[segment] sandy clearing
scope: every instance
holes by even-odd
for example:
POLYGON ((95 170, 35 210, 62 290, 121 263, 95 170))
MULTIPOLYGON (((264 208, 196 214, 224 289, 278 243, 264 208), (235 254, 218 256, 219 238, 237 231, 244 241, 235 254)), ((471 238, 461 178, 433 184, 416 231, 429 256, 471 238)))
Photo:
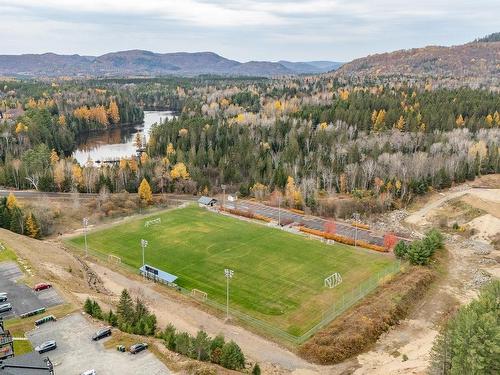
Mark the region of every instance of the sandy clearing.
POLYGON ((470 221, 467 226, 474 229, 476 233, 472 237, 473 239, 483 241, 489 243, 494 236, 500 233, 500 219, 490 214, 485 214, 470 221))

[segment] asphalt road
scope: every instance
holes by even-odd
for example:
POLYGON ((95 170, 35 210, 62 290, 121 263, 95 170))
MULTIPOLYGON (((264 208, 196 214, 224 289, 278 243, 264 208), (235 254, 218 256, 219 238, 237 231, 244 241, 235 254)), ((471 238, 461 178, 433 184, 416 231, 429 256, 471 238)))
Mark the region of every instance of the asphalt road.
MULTIPOLYGON (((52 192, 43 192, 31 190, 10 190, 0 189, 0 197, 8 196, 12 192, 16 197, 21 198, 33 199, 38 198, 65 199, 72 200, 76 198, 81 199, 90 199, 95 198, 99 196, 99 194, 91 193, 78 193, 52 192)), ((198 196, 179 194, 154 194, 154 196, 159 196, 163 195, 172 200, 185 201, 195 201, 200 198, 198 196)))
MULTIPOLYGON (((278 219, 292 221, 300 224, 312 229, 320 230, 324 230, 328 220, 320 217, 297 214, 287 210, 263 205, 258 203, 243 200, 236 203, 234 202, 226 202, 225 206, 229 208, 235 208, 248 211, 265 216, 278 222, 278 219)), ((378 236, 369 230, 354 227, 344 223, 336 221, 336 233, 340 235, 365 241, 376 245, 383 246, 384 242, 383 237, 378 236)))

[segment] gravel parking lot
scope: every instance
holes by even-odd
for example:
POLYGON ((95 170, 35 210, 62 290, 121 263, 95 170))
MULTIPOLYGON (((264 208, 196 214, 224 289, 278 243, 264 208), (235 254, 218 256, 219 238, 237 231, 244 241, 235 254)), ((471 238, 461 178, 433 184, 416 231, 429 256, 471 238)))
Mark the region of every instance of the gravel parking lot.
POLYGON ((55 289, 51 288, 43 291, 35 292, 27 286, 19 281, 24 275, 16 262, 0 262, 0 292, 8 292, 8 299, 5 303, 11 303, 13 308, 11 311, 2 313, 0 315, 5 318, 16 316, 44 307, 45 308, 58 305, 64 302, 55 289))
POLYGON ((56 340, 58 349, 42 354, 48 356, 55 366, 54 370, 57 375, 77 375, 89 369, 94 369, 98 375, 110 374, 133 375, 140 374, 157 375, 170 374, 168 368, 151 353, 147 350, 134 355, 127 352, 123 353, 110 349, 105 349, 103 344, 108 338, 95 342, 90 338, 100 326, 94 325, 81 315, 76 313, 57 321, 45 324, 26 334, 34 346, 48 340, 56 340))

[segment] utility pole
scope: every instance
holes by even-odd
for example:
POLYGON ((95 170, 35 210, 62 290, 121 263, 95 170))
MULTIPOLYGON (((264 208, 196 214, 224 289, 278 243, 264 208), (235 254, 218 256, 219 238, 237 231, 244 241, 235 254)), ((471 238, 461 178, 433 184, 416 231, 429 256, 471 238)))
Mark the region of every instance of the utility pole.
POLYGON ((222 184, 221 187, 223 191, 223 201, 222 208, 224 208, 225 202, 225 195, 226 185, 224 184, 222 184))
POLYGON ((84 218, 83 219, 84 234, 85 248, 85 256, 88 257, 88 251, 87 238, 87 234, 88 218, 86 217, 84 218))
MULTIPOLYGON (((356 212, 352 214, 354 215, 352 216, 356 223, 357 225, 358 221, 359 223, 360 217, 359 213, 356 212)), ((355 237, 354 246, 357 247, 358 228, 356 225, 355 227, 355 237)))
POLYGON ((278 195, 278 225, 280 226, 281 211, 280 211, 281 195, 278 195))
MULTIPOLYGON (((143 268, 145 265, 145 247, 149 246, 148 245, 148 241, 144 239, 141 239, 142 256, 143 260, 143 268)), ((145 273, 145 270, 144 271, 145 273)))
POLYGON ((229 319, 229 280, 233 277, 234 273, 234 271, 230 269, 227 268, 223 270, 227 281, 226 300, 227 304, 226 305, 226 321, 230 320, 229 319))

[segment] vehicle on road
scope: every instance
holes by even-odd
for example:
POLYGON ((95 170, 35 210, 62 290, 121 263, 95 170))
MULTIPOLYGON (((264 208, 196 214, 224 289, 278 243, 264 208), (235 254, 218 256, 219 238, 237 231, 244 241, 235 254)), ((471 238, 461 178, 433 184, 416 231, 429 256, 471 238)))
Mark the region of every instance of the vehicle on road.
POLYGON ((95 369, 90 369, 92 370, 88 370, 81 373, 80 375, 96 375, 96 373, 95 369))
POLYGON ((103 338, 110 336, 112 335, 111 327, 100 328, 92 337, 92 341, 97 341, 103 338))
POLYGON ((36 351, 40 354, 53 350, 57 348, 57 344, 55 340, 49 340, 35 347, 35 351, 36 351))
POLYGON ((6 303, 1 305, 0 306, 0 313, 5 312, 12 310, 12 305, 10 303, 6 303))
POLYGON ((0 292, 0 302, 4 302, 7 301, 8 297, 7 293, 5 292, 0 292))
POLYGON ((147 343, 137 343, 139 344, 135 344, 130 347, 130 353, 132 354, 136 354, 146 349, 147 349, 148 345, 147 343))
POLYGON ((34 291, 39 291, 51 288, 53 286, 49 283, 38 283, 40 284, 36 284, 33 288, 34 291))

